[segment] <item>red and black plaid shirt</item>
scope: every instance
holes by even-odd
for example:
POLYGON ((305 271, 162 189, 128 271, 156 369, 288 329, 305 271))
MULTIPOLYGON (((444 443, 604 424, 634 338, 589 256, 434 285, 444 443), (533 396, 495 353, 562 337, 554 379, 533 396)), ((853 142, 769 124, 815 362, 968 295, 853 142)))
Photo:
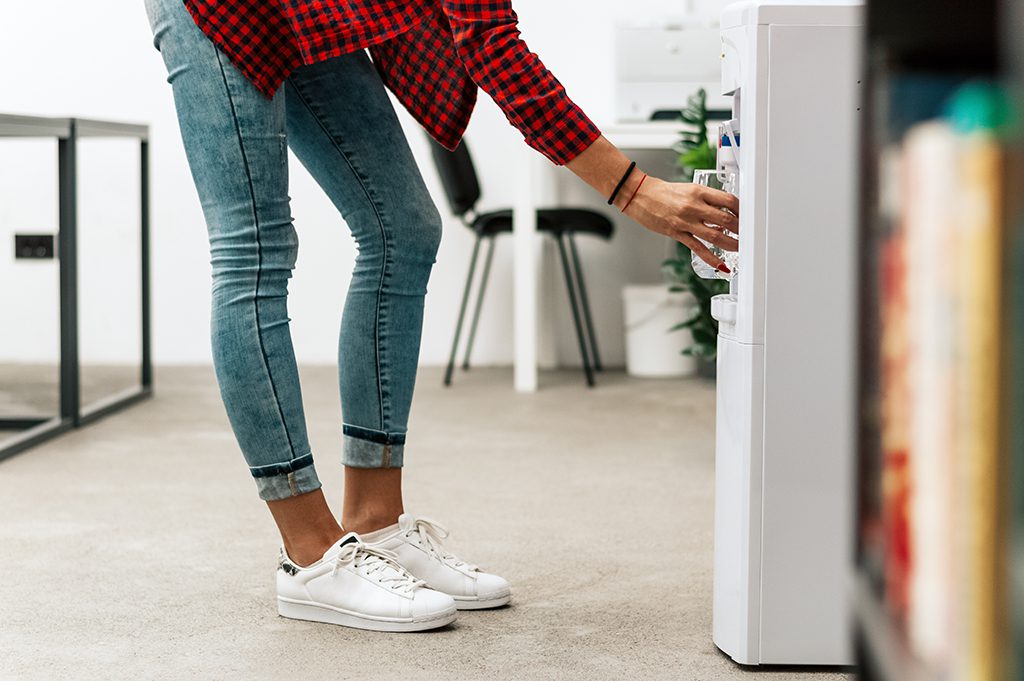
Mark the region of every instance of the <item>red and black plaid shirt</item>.
POLYGON ((558 164, 564 164, 588 147, 601 134, 594 124, 569 98, 562 86, 521 39, 510 0, 183 0, 200 28, 263 93, 271 97, 295 68, 367 48, 386 85, 425 129, 446 148, 455 149, 465 130, 475 103, 478 85, 491 95, 510 121, 524 136, 527 143, 558 164))

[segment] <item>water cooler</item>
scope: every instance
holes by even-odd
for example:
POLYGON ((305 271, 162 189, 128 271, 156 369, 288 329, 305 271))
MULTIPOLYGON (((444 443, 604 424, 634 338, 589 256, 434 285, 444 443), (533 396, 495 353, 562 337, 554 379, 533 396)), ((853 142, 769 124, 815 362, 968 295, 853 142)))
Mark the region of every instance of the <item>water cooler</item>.
POLYGON ((732 96, 731 148, 719 158, 739 171, 740 262, 728 293, 713 300, 713 314, 720 322, 718 350, 713 641, 738 664, 852 664, 847 591, 853 541, 854 352, 855 258, 857 141, 863 6, 853 1, 750 0, 727 6, 721 20, 722 94, 732 96))

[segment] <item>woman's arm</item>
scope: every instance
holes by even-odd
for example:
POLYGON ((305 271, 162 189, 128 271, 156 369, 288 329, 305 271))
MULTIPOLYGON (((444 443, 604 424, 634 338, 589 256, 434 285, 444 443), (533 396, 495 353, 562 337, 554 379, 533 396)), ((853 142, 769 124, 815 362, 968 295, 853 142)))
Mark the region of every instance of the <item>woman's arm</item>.
POLYGON ((520 37, 518 19, 509 0, 441 0, 442 7, 450 25, 456 50, 470 78, 496 102, 513 126, 519 130, 527 143, 558 165, 563 165, 592 144, 600 135, 600 131, 585 114, 568 96, 563 87, 520 37))
MULTIPOLYGON (((637 167, 617 195, 614 205, 621 210, 628 203, 625 213, 648 229, 668 236, 691 248, 699 257, 712 266, 728 272, 725 264, 695 237, 697 236, 726 250, 735 251, 738 246, 736 240, 705 224, 716 224, 738 234, 739 203, 736 197, 726 192, 688 183, 670 183, 651 176, 640 186, 645 174, 637 167)), ((603 136, 566 164, 569 169, 604 196, 610 196, 630 165, 630 160, 613 144, 603 136)))
MULTIPOLYGON (((562 86, 520 38, 516 15, 509 0, 440 0, 452 30, 455 46, 471 78, 494 99, 509 120, 524 136, 526 142, 557 164, 564 165, 606 197, 611 194, 631 162, 607 139, 568 96, 562 86)), ((724 192, 690 184, 670 183, 652 177, 645 181, 625 213, 650 230, 667 235, 687 245, 712 266, 725 267, 694 235, 729 250, 736 250, 736 241, 705 225, 705 221, 737 231, 738 202, 735 197, 724 192), (733 214, 724 213, 721 208, 728 208, 733 214)), ((617 195, 616 206, 621 208, 630 199, 644 175, 638 168, 617 195)))

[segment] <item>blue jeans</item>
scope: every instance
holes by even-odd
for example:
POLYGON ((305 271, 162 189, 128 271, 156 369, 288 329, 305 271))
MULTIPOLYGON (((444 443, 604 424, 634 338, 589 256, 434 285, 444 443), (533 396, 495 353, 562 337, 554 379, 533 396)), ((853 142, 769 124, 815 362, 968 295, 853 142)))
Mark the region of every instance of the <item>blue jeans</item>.
POLYGON ((340 330, 339 359, 344 465, 362 468, 401 467, 420 344, 424 295, 441 236, 440 216, 428 193, 380 77, 363 51, 297 70, 272 100, 264 97, 214 46, 195 24, 181 0, 145 0, 156 43, 168 70, 185 149, 208 226, 213 274, 211 327, 214 363, 221 394, 234 432, 263 500, 278 500, 320 488, 308 440, 287 311, 287 288, 299 247, 289 208, 287 150, 289 146, 336 206, 356 239, 358 252, 340 330))

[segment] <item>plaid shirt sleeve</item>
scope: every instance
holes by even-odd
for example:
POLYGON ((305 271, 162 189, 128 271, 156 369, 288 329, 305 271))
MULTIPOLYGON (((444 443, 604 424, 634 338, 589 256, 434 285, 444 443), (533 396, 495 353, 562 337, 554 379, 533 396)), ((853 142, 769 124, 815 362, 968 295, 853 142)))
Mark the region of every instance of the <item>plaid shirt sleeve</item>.
POLYGON ((517 23, 518 19, 509 0, 442 0, 442 7, 451 27, 457 51, 470 77, 494 99, 509 120, 524 136, 527 143, 560 166, 570 161, 592 144, 601 134, 597 127, 568 96, 563 86, 521 39, 517 23))

